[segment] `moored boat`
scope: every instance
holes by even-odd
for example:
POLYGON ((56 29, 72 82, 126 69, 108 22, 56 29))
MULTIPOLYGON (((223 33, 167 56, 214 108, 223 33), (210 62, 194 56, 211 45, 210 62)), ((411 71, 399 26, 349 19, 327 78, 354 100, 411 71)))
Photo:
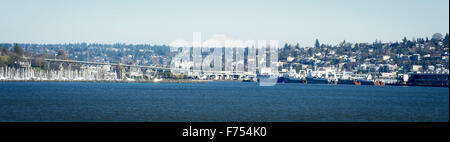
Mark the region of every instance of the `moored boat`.
POLYGON ((339 79, 337 82, 337 84, 349 84, 354 85, 354 83, 355 85, 354 80, 350 79, 339 79))
POLYGON ((377 86, 384 86, 386 84, 382 81, 378 80, 376 81, 374 81, 374 85, 377 86))
POLYGON ((301 78, 287 77, 285 77, 284 80, 285 83, 302 83, 305 81, 301 78))
POLYGON ((253 82, 255 81, 249 78, 246 78, 241 81, 243 82, 253 82))
POLYGON ((258 80, 257 78, 259 84, 262 86, 271 86, 275 85, 278 81, 278 79, 279 77, 274 75, 270 75, 264 74, 263 75, 259 75, 257 76, 258 80))
POLYGON ((309 77, 306 77, 306 83, 309 84, 327 84, 329 83, 328 79, 324 78, 309 77))
POLYGON ((449 75, 447 74, 410 74, 407 83, 408 86, 426 86, 443 87, 449 87, 449 75))

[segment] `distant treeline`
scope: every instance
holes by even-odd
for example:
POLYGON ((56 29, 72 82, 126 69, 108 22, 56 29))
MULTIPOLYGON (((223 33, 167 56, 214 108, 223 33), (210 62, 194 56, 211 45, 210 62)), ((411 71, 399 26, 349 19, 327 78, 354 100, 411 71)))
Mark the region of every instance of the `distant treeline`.
MULTIPOLYGON (((137 44, 136 45, 130 44, 100 44, 94 43, 90 44, 86 43, 64 44, 19 44, 18 45, 26 51, 32 53, 40 54, 44 54, 48 57, 53 57, 57 56, 59 51, 61 50, 65 51, 67 58, 75 60, 83 61, 102 62, 106 62, 115 63, 120 62, 126 64, 153 65, 151 64, 167 64, 170 51, 169 47, 165 45, 159 45, 137 44)), ((8 43, 0 43, 0 48, 5 48, 9 49, 13 48, 16 44, 8 43)))
POLYGON ((59 69, 61 64, 53 63, 49 63, 44 60, 45 58, 68 59, 65 51, 61 49, 58 50, 56 55, 49 55, 45 53, 40 54, 40 53, 31 52, 27 51, 27 53, 21 46, 20 48, 19 44, 15 44, 10 48, 6 48, 2 46, 3 48, 0 48, 0 67, 6 67, 4 66, 15 67, 20 67, 26 65, 30 65, 31 67, 35 67, 46 70, 57 70, 59 69), (28 60, 24 58, 26 57, 30 57, 34 59, 32 59, 28 60))

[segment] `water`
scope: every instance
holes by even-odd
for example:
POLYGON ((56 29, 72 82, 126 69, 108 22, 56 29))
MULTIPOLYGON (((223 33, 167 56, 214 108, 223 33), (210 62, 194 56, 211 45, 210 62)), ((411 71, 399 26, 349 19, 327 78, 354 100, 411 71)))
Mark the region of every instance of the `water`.
POLYGON ((16 82, 0 82, 0 121, 223 121, 244 121, 248 122, 257 121, 369 121, 449 121, 449 88, 422 87, 374 86, 333 85, 278 84, 272 87, 261 87, 256 83, 234 83, 228 82, 206 83, 52 83, 34 82, 30 83, 16 82))

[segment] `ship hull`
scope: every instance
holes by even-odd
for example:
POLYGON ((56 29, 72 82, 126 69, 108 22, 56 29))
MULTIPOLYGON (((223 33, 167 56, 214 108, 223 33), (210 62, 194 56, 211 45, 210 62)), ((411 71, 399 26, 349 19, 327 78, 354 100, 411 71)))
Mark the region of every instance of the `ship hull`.
POLYGON ((260 86, 273 86, 278 82, 279 78, 280 77, 268 75, 258 75, 257 77, 259 78, 257 79, 260 86))
POLYGON ((407 83, 408 86, 421 86, 440 87, 449 87, 449 79, 448 81, 449 75, 447 74, 412 74, 407 83))
POLYGON ((322 79, 310 78, 306 78, 306 83, 309 84, 329 84, 328 80, 326 79, 322 79))
POLYGON ((373 81, 361 80, 360 79, 361 85, 374 85, 374 82, 373 81))
POLYGON ((284 81, 286 83, 304 83, 305 81, 303 79, 299 78, 285 78, 284 81))
POLYGON ((343 84, 354 85, 354 80, 344 79, 342 80, 338 80, 337 84, 338 83, 339 84, 343 84))

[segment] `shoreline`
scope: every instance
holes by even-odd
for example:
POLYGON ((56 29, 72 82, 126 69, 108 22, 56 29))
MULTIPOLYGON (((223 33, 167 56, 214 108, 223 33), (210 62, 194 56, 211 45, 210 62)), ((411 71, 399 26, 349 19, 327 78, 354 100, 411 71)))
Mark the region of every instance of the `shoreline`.
MULTIPOLYGON (((30 82, 45 82, 64 83, 76 82, 79 83, 200 83, 219 82, 243 82, 240 80, 176 80, 171 79, 171 80, 152 81, 152 80, 141 81, 121 80, 0 80, 0 84, 2 82, 25 82, 23 83, 30 82)), ((382 85, 385 86, 399 86, 418 87, 442 87, 447 88, 450 86, 446 86, 420 85, 410 85, 404 84, 402 85, 382 85)), ((353 85, 351 84, 340 84, 343 85, 353 85)), ((362 85, 365 86, 374 86, 372 85, 362 85)), ((293 83, 291 84, 295 84, 297 83, 293 83)), ((304 83, 299 83, 302 84, 304 83)))
POLYGON ((96 83, 199 83, 218 82, 241 82, 243 81, 235 80, 166 80, 156 81, 148 80, 140 81, 122 80, 0 80, 0 82, 77 82, 96 83))

